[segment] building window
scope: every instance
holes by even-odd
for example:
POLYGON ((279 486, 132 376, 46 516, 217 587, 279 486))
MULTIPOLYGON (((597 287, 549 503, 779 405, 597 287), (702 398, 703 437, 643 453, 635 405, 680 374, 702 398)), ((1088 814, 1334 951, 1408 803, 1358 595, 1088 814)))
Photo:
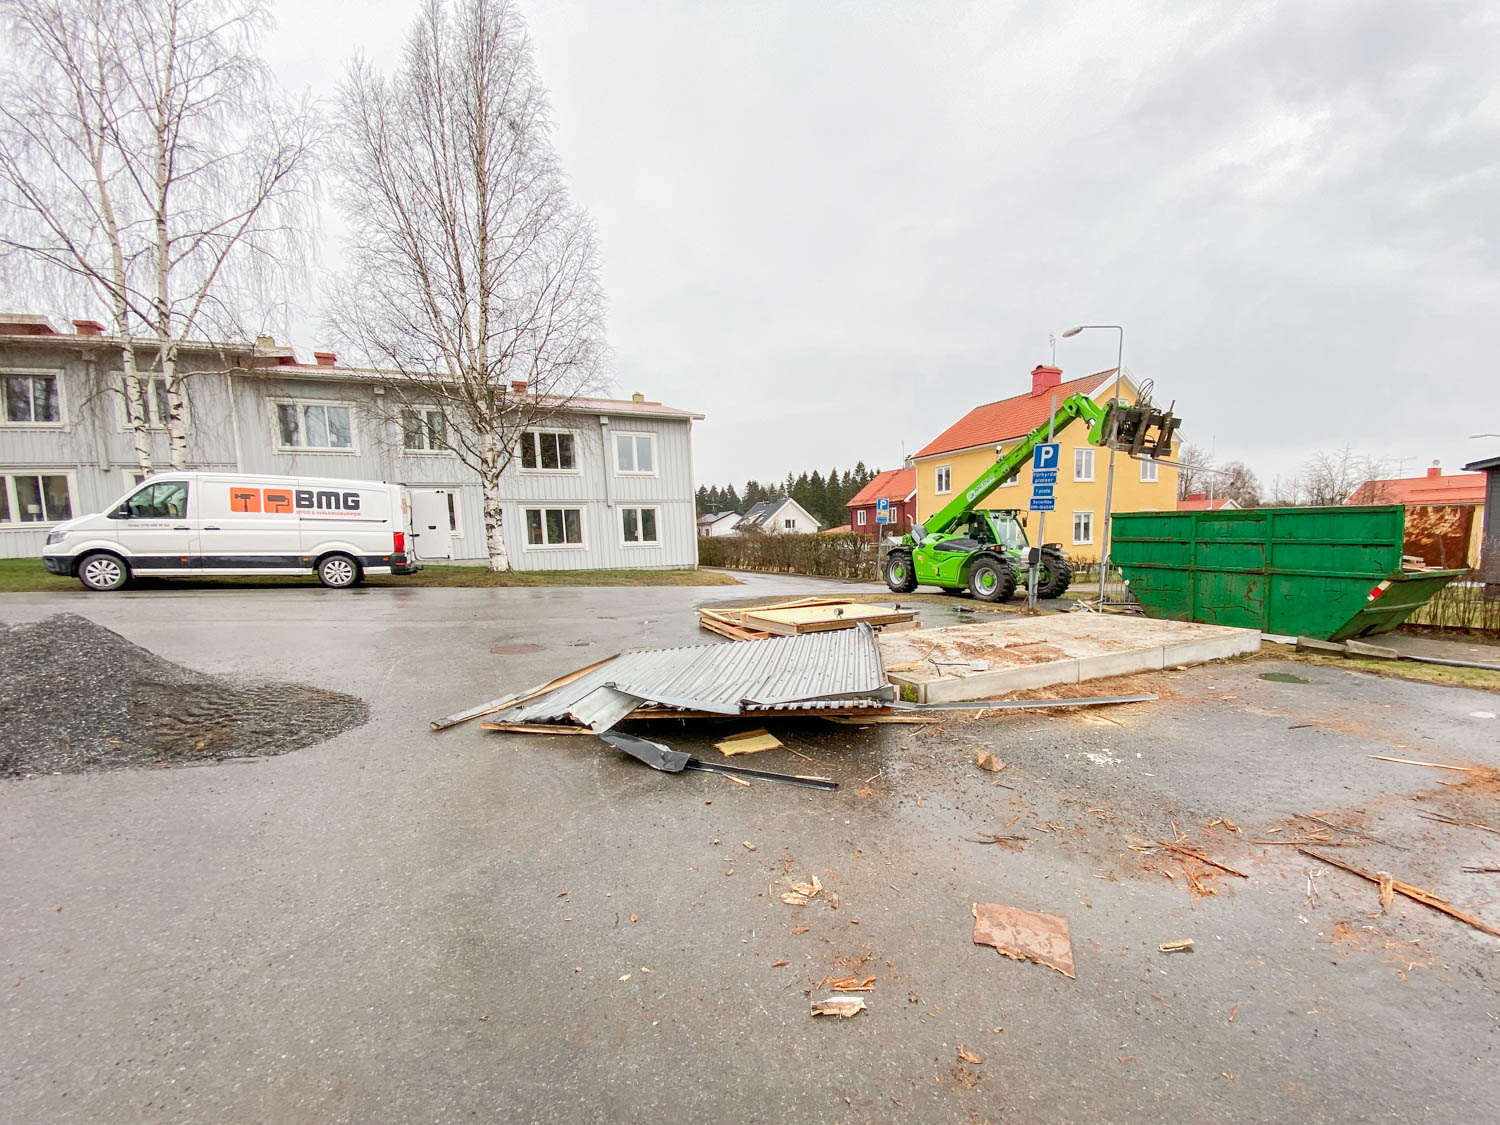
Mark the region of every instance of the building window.
POLYGON ((624 433, 616 432, 614 436, 616 456, 616 472, 621 474, 654 475, 655 471, 654 445, 655 435, 648 433, 624 433))
POLYGON ((6 424, 27 425, 60 425, 61 419, 58 378, 53 375, 7 374, 0 381, 0 393, 4 399, 4 420, 6 424))
POLYGON ((1092 528, 1093 524, 1092 512, 1073 512, 1073 544, 1078 545, 1092 544, 1092 528))
POLYGON ((942 466, 935 469, 935 493, 944 494, 951 492, 951 466, 942 466))
POLYGON ((795 518, 784 518, 784 530, 795 530, 796 524, 795 518))
POLYGON ((280 401, 275 403, 279 445, 282 450, 337 451, 353 451, 352 409, 349 405, 298 401, 280 401))
POLYGON ((550 472, 576 472, 575 437, 570 431, 530 430, 522 434, 520 443, 522 468, 529 471, 550 472))
POLYGON ((0 525, 35 523, 53 523, 72 518, 71 483, 66 474, 17 474, 0 476, 0 525))
POLYGON ((446 421, 440 409, 424 407, 402 408, 403 449, 408 452, 446 452, 446 421))
POLYGON ((583 545, 582 520, 582 510, 578 508, 526 508, 525 514, 528 547, 570 547, 583 545))
POLYGON ((456 492, 450 489, 446 496, 450 527, 450 532, 455 535, 461 534, 460 530, 456 492))
POLYGON ((1142 460, 1140 464, 1140 480, 1143 482, 1156 482, 1158 479, 1158 465, 1155 461, 1149 460, 1142 460))
POLYGON ((865 509, 862 508, 857 510, 856 523, 860 526, 865 526, 867 522, 867 513, 865 509))
POLYGON ((625 507, 621 509, 622 533, 622 542, 627 545, 659 545, 658 520, 658 510, 654 508, 625 507))
POLYGON ((1074 451, 1074 469, 1073 480, 1081 482, 1094 481, 1094 448, 1079 448, 1074 451))

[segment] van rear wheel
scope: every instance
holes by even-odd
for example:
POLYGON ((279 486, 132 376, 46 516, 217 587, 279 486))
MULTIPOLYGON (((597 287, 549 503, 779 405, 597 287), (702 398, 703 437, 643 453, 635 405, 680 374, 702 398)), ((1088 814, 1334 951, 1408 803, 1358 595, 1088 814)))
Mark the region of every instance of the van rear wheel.
POLYGON ((332 588, 345 588, 353 585, 360 579, 360 569, 358 563, 348 555, 340 554, 332 554, 321 560, 318 565, 317 572, 320 581, 324 586, 332 588))
POLYGON ((101 552, 88 555, 80 561, 76 573, 84 586, 92 591, 105 592, 117 590, 125 585, 129 577, 128 567, 117 557, 111 554, 101 552))

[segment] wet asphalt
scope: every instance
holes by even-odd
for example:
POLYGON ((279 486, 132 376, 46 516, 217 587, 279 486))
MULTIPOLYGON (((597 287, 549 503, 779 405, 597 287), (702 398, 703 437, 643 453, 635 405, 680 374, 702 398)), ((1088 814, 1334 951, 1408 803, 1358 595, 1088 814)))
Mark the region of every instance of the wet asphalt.
MULTIPOLYGON (((271 759, 0 782, 0 1097, 6 1121, 970 1121, 1384 1121, 1497 1119, 1500 941, 1403 899, 1382 915, 1374 887, 1265 840, 1288 839, 1314 814, 1368 838, 1339 857, 1426 887, 1500 927, 1500 875, 1463 874, 1460 866, 1500 858, 1500 836, 1421 819, 1424 808, 1500 825, 1497 790, 1459 774, 1371 760, 1370 754, 1500 766, 1498 697, 1261 658, 1130 680, 1164 698, 1106 713, 1016 713, 929 728, 796 723, 776 728, 789 750, 755 755, 755 768, 826 773, 843 783, 834 794, 698 774, 659 775, 585 738, 490 735, 471 725, 434 736, 427 720, 632 647, 707 642, 690 611, 697 602, 818 589, 808 580, 760 578, 741 588, 238 590, 4 596, 0 620, 33 621, 63 610, 82 613, 169 660, 230 679, 298 682, 368 700, 372 721, 321 745, 271 759), (972 944, 972 903, 995 902, 1068 917, 1078 979, 972 944), (1176 832, 1250 877, 1207 877, 1202 898, 1145 847, 1176 832), (848 1021, 809 1016, 809 990, 824 977, 875 976, 868 1011, 848 1021), (776 881, 814 874, 839 898, 789 908, 776 881), (1020 851, 970 842, 982 834, 1021 835, 1020 851), (973 767, 981 748, 1007 762, 998 775, 973 767), (1160 942, 1192 937, 1192 953, 1161 954, 1160 942)), ((713 757, 711 732, 661 724, 653 732, 676 747, 713 757)))

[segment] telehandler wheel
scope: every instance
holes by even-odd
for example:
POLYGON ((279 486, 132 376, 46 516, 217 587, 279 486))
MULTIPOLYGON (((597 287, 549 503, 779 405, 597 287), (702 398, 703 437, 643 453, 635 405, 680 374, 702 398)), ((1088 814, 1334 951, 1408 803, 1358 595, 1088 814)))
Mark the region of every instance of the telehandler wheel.
POLYGON ((1017 581, 1015 570, 1009 563, 994 557, 979 559, 970 569, 968 579, 968 590, 975 598, 989 602, 1004 602, 1013 595, 1017 581))
POLYGON ((1072 578, 1072 568, 1064 557, 1044 553, 1041 559, 1038 580, 1038 598, 1060 598, 1070 586, 1072 578))
POLYGON ((917 586, 912 558, 908 552, 893 550, 888 554, 884 569, 884 577, 890 590, 897 593, 909 593, 915 590, 917 586))

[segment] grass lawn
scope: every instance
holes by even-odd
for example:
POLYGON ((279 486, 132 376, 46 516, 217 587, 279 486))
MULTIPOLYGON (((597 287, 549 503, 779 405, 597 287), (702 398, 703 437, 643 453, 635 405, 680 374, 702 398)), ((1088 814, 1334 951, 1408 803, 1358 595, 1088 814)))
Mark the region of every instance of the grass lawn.
MULTIPOLYGON (((677 586, 730 586, 740 584, 732 576, 715 571, 686 569, 662 570, 597 570, 539 571, 492 573, 482 566, 429 566, 412 576, 371 576, 365 586, 434 587, 677 586)), ((72 591, 88 593, 77 579, 48 575, 38 559, 0 559, 0 592, 72 591)), ((134 589, 161 589, 211 587, 227 585, 258 587, 318 585, 313 577, 249 577, 201 578, 176 580, 143 579, 131 584, 134 589)))
MULTIPOLYGON (((1275 658, 1362 672, 1411 681, 1500 692, 1500 672, 1478 669, 1451 667, 1396 660, 1344 657, 1333 654, 1288 652, 1276 651, 1275 658)), ((1269 647, 1262 655, 1270 655, 1269 647)), ((1374 637, 1374 643, 1379 643, 1379 637, 1374 637)))

